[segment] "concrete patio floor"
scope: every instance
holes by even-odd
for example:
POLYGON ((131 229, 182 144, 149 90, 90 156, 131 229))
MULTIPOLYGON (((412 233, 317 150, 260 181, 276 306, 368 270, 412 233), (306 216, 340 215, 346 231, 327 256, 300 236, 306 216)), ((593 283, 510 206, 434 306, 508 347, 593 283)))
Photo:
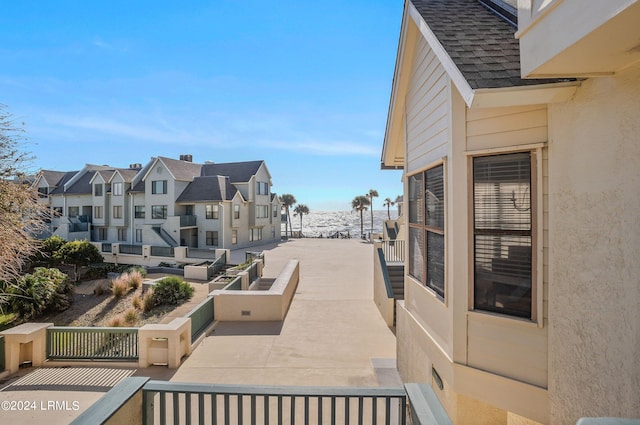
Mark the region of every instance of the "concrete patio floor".
MULTIPOLYGON (((68 423, 104 395, 108 388, 120 380, 123 373, 177 382, 265 385, 332 386, 402 386, 395 367, 396 345, 395 337, 381 317, 373 301, 373 246, 359 240, 301 239, 255 247, 253 251, 265 250, 264 278, 275 278, 289 259, 298 259, 300 263, 300 281, 287 316, 283 322, 219 322, 214 330, 176 370, 158 366, 141 369, 103 368, 89 370, 81 368, 46 369, 25 369, 12 376, 0 389, 0 423, 29 424, 43 420, 51 424, 68 423)), ((231 252, 238 263, 244 261, 245 250, 231 252)))
POLYGON ((266 247, 264 277, 276 277, 288 259, 300 260, 300 282, 286 318, 282 323, 232 322, 219 323, 214 330, 196 349, 172 377, 171 381, 184 382, 267 385, 342 386, 399 386, 401 382, 395 369, 395 337, 383 321, 373 301, 373 246, 359 240, 297 239, 266 247))

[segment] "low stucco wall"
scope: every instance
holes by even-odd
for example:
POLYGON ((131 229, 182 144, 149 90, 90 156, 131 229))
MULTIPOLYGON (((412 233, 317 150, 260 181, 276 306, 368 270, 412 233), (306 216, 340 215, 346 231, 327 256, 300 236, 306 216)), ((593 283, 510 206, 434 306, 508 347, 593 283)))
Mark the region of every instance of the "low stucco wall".
POLYGON ((219 321, 278 321, 284 319, 298 284, 299 278, 299 261, 290 259, 273 283, 270 289, 266 291, 244 291, 222 290, 213 291, 215 310, 215 319, 219 321))
POLYGON ((374 261, 374 301, 382 317, 390 328, 394 326, 394 315, 395 299, 388 296, 378 250, 380 245, 376 244, 373 251, 374 261))

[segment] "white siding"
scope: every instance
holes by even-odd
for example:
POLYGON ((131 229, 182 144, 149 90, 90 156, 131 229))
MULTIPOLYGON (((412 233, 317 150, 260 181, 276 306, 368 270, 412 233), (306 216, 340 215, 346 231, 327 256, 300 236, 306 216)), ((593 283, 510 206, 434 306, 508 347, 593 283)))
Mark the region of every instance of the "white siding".
POLYGON ((472 109, 468 111, 467 120, 467 149, 472 151, 492 148, 509 147, 516 145, 520 145, 547 142, 547 110, 545 104, 536 106, 529 106, 506 108, 496 108, 472 109))
POLYGON ((448 150, 447 143, 449 139, 449 119, 450 103, 448 86, 450 81, 444 69, 425 40, 421 37, 417 44, 406 103, 407 171, 410 174, 445 156, 448 150))
MULTIPOLYGON (((537 188, 537 192, 543 199, 542 212, 543 240, 537 243, 543 245, 543 256, 537 260, 543 262, 543 328, 533 323, 523 323, 517 319, 498 317, 483 313, 473 313, 468 316, 467 330, 468 348, 468 364, 473 367, 524 382, 546 388, 548 380, 548 334, 548 310, 547 306, 548 290, 547 278, 548 246, 548 198, 546 185, 548 181, 547 152, 543 148, 542 157, 537 160, 542 161, 541 166, 543 187, 537 188)), ((547 142, 547 107, 538 105, 521 107, 473 109, 467 111, 467 151, 504 148, 509 149, 515 146, 547 142)))

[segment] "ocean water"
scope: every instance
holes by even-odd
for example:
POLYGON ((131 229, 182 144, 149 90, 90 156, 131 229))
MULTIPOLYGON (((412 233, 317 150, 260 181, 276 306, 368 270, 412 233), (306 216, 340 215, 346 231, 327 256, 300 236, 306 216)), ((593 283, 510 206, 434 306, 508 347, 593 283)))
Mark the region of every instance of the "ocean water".
MULTIPOLYGON (((304 215, 302 221, 302 232, 305 237, 327 237, 335 234, 339 232, 345 235, 349 234, 353 238, 360 238, 360 215, 358 211, 311 211, 308 215, 304 215)), ((373 233, 382 233, 383 223, 388 219, 387 210, 374 210, 373 221, 373 233)), ((364 234, 367 235, 371 232, 371 211, 363 211, 364 234)), ((291 219, 293 231, 296 232, 300 230, 300 217, 295 217, 291 211, 291 219)), ((398 215, 397 209, 392 207, 390 211, 391 219, 396 219, 398 215)), ((282 235, 286 235, 283 224, 282 229, 282 235)))

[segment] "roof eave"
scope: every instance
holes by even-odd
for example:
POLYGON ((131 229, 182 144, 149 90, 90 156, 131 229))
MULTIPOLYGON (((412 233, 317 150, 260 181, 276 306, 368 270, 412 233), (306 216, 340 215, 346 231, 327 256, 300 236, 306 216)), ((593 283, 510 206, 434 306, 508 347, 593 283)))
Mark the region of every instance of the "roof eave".
POLYGON ((401 101, 406 96, 413 59, 414 48, 417 37, 416 29, 409 19, 408 6, 414 7, 406 0, 404 7, 394 70, 386 125, 381 156, 381 170, 404 166, 404 144, 401 136, 404 132, 402 128, 404 124, 404 105, 401 101))
POLYGON ((476 89, 472 91, 471 103, 467 105, 470 108, 481 108, 504 107, 529 105, 538 104, 549 104, 563 102, 570 100, 574 95, 577 89, 580 85, 580 81, 569 81, 571 82, 548 83, 536 85, 517 86, 502 88, 496 88, 476 89))
POLYGON ((472 104, 474 92, 464 76, 430 28, 420 13, 410 1, 408 10, 411 17, 415 23, 418 29, 427 42, 449 77, 468 106, 472 104))

